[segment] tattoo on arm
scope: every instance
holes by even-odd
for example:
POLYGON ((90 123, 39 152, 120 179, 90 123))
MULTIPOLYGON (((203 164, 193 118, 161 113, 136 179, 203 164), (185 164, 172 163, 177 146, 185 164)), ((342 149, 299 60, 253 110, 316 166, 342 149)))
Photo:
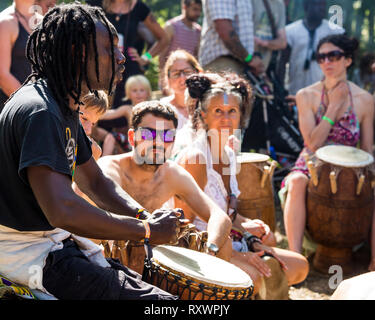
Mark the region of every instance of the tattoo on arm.
POLYGON ((227 49, 237 58, 242 61, 245 59, 248 54, 248 51, 244 47, 241 42, 237 34, 234 29, 233 29, 228 32, 228 36, 223 38, 222 39, 227 49))

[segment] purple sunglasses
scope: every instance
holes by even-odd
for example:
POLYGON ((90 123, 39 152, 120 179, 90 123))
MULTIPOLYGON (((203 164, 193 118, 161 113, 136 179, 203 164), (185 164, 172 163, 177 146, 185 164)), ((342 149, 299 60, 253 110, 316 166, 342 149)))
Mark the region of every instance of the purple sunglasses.
POLYGON ((158 130, 152 128, 144 127, 140 127, 136 129, 141 131, 141 136, 142 140, 147 140, 151 141, 152 140, 156 140, 156 139, 157 134, 161 139, 162 137, 163 142, 170 143, 175 141, 176 129, 158 130))

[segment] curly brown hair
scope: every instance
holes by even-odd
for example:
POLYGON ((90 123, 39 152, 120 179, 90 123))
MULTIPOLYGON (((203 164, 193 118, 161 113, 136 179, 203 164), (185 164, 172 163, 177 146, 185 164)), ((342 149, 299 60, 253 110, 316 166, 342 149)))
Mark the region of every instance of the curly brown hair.
POLYGON ((176 113, 171 105, 167 103, 163 103, 157 100, 150 100, 152 101, 147 101, 139 103, 132 109, 131 126, 135 131, 137 129, 142 120, 145 115, 150 113, 155 116, 163 118, 167 120, 172 120, 176 129, 178 124, 178 119, 176 113))

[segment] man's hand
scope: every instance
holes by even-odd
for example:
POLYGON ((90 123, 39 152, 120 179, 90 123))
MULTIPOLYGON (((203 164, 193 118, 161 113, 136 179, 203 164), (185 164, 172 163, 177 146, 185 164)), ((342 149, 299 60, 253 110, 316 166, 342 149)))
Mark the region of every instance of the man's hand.
POLYGON ((150 243, 155 245, 162 244, 174 244, 178 243, 178 239, 181 231, 187 224, 188 220, 182 218, 184 214, 177 210, 167 210, 159 209, 154 211, 148 219, 149 224, 151 232, 150 243))
POLYGON ((261 47, 268 48, 269 42, 265 40, 263 40, 258 37, 254 36, 254 41, 256 45, 261 47))
POLYGON ((265 68, 264 64, 262 60, 259 56, 254 56, 253 58, 248 64, 252 71, 255 76, 259 76, 263 74, 265 72, 265 68))

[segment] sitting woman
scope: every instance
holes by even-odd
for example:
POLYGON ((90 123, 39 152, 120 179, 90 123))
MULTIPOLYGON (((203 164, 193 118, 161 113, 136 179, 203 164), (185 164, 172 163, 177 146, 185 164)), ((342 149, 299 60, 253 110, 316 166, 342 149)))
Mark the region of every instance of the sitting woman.
POLYGON ((203 72, 203 70, 194 56, 184 50, 176 50, 171 53, 165 64, 164 70, 166 87, 170 95, 161 99, 160 102, 167 102, 174 106, 177 112, 178 118, 178 125, 177 130, 181 129, 188 121, 189 115, 189 111, 185 102, 186 79, 194 73, 203 72))
MULTIPOLYGON (((311 155, 322 146, 333 144, 357 147, 372 154, 373 138, 374 102, 372 95, 347 80, 347 70, 352 64, 355 52, 358 47, 358 40, 350 39, 344 35, 331 35, 321 40, 318 46, 317 55, 317 60, 325 76, 323 80, 299 91, 296 95, 300 129, 304 139, 305 147, 297 160, 293 169, 284 180, 279 195, 284 206, 284 222, 290 250, 301 253, 306 220, 306 192, 309 179, 309 174, 306 163, 305 155, 311 155)), ((373 252, 370 269, 375 270, 375 252, 373 252)))
MULTIPOLYGON (((190 173, 204 192, 208 195, 226 212, 232 217, 233 227, 241 233, 240 239, 233 240, 233 246, 231 262, 239 267, 249 274, 254 283, 255 293, 259 291, 263 277, 271 277, 271 270, 261 257, 266 253, 271 255, 278 260, 285 273, 289 285, 303 281, 308 274, 308 264, 306 259, 300 254, 274 247, 276 243, 274 235, 266 224, 259 220, 252 220, 235 213, 237 197, 240 193, 236 178, 236 159, 234 151, 228 146, 228 139, 230 135, 240 136, 240 130, 246 127, 249 120, 251 108, 251 90, 247 81, 233 74, 229 74, 221 77, 216 74, 204 74, 190 76, 186 81, 190 97, 190 101, 195 107, 192 120, 194 129, 198 130, 195 140, 177 156, 176 161, 190 173), (245 241, 250 239, 250 243, 245 241)), ((194 222, 198 229, 205 230, 207 221, 200 220, 180 199, 175 199, 175 205, 182 208, 187 219, 194 222)))
POLYGON ((108 109, 100 118, 99 127, 95 128, 95 136, 101 141, 103 141, 103 156, 127 152, 131 150, 129 143, 128 144, 127 132, 130 122, 132 107, 141 102, 146 101, 151 99, 151 94, 152 92, 149 80, 143 75, 130 76, 125 85, 125 96, 124 104, 115 109, 108 109), (115 128, 110 129, 111 125, 115 128))

